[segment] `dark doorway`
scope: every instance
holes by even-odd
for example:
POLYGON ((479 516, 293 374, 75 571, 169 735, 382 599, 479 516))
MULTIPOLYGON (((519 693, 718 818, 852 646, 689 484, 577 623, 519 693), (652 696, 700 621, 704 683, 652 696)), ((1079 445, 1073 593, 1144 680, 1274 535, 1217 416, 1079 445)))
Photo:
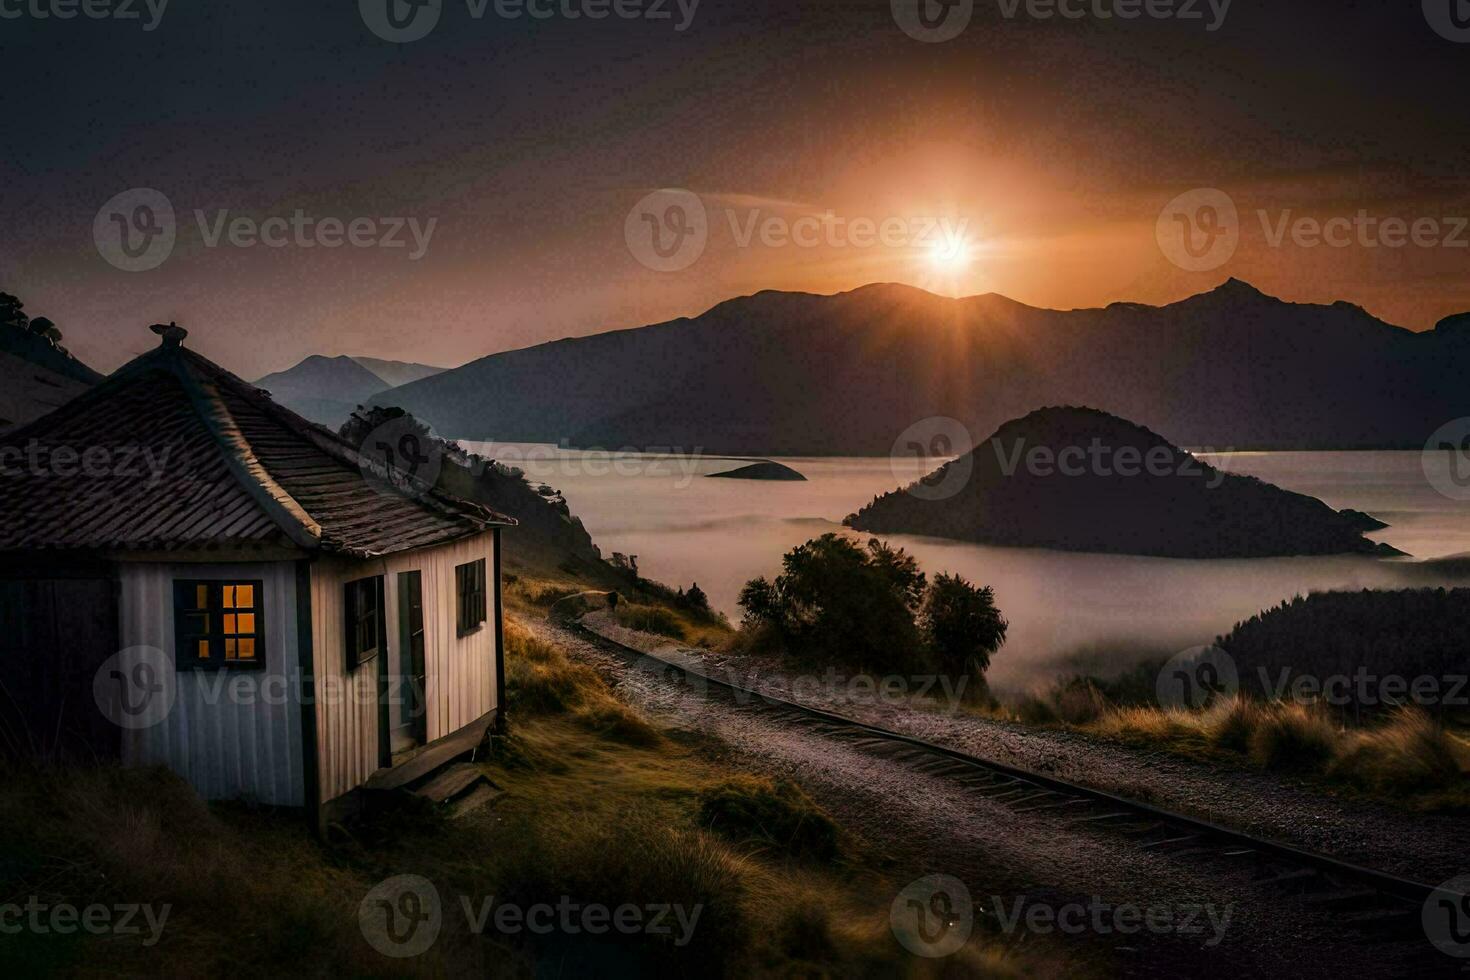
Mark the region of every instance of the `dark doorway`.
POLYGON ((396 687, 399 693, 393 706, 392 749, 395 753, 427 742, 427 716, 425 696, 426 673, 425 662, 425 631, 421 571, 401 572, 398 577, 399 635, 396 687))

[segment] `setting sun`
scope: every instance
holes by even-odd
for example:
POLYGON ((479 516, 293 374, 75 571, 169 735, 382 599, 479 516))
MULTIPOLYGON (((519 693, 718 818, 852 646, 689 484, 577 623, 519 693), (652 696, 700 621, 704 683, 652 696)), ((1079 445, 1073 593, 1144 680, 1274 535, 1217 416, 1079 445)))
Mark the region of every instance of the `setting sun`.
POLYGON ((948 232, 941 235, 939 239, 931 245, 928 260, 931 267, 938 271, 949 272, 958 272, 968 267, 972 259, 973 250, 970 242, 960 233, 948 232))

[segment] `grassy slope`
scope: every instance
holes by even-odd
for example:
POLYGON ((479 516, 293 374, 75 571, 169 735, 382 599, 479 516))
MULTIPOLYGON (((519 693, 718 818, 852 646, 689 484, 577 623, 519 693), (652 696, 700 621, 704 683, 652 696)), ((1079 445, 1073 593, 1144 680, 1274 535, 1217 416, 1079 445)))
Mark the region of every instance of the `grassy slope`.
POLYGON ((548 969, 574 974, 594 962, 630 973, 727 973, 731 975, 1010 976, 1033 972, 1041 961, 984 951, 978 938, 948 961, 921 960, 905 952, 889 933, 887 903, 897 889, 862 843, 835 826, 796 788, 744 773, 719 744, 659 730, 616 698, 600 677, 512 622, 508 632, 508 682, 515 728, 484 763, 488 775, 510 793, 494 808, 455 822, 412 808, 353 827, 353 839, 326 845, 310 839, 295 815, 199 802, 186 785, 167 772, 109 769, 7 771, 0 780, 0 817, 8 831, 0 887, 5 901, 172 903, 173 908, 157 946, 146 948, 142 937, 0 936, 0 960, 25 975, 348 974, 362 976, 527 975, 548 969), (457 896, 555 902, 564 895, 581 902, 676 902, 706 906, 692 942, 680 949, 655 936, 607 941, 557 935, 535 940, 469 930, 457 896), (445 902, 444 929, 434 947, 416 959, 389 960, 372 951, 357 929, 358 904, 375 883, 396 874, 421 874, 434 882, 445 902), (768 830, 790 825, 820 830, 788 837, 768 830))

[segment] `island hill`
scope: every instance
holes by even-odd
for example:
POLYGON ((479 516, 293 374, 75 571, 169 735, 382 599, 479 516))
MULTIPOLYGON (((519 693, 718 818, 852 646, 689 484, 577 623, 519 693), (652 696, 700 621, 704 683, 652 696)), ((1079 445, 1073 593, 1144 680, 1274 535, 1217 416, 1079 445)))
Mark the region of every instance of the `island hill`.
POLYGON ((708 474, 709 478, 773 481, 805 482, 806 478, 799 472, 792 468, 773 461, 765 460, 718 473, 708 474))
POLYGON ((1290 492, 1252 477, 1226 473, 1201 461, 1149 430, 1120 418, 1089 408, 1051 407, 1006 423, 973 451, 950 462, 912 486, 880 496, 843 523, 862 532, 935 536, 997 545, 1184 558, 1262 557, 1339 554, 1401 555, 1396 549, 1364 539, 1363 532, 1387 526, 1358 511, 1336 511, 1317 498, 1290 492))

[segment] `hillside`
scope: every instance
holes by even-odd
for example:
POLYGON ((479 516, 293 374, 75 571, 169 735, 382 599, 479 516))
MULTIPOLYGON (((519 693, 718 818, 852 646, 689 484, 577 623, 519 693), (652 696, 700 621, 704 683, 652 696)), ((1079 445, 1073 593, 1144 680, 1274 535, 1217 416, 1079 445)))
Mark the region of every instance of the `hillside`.
POLYGON ((100 381, 103 376, 72 356, 52 338, 35 333, 27 326, 30 320, 19 313, 20 304, 6 294, 0 294, 14 303, 13 319, 0 318, 0 433, 25 424, 53 410, 100 381))
POLYGON ((584 447, 673 447, 729 455, 888 455, 902 430, 933 415, 957 418, 977 437, 1041 404, 1087 404, 1149 425, 1182 446, 1222 448, 1421 448, 1429 434, 1450 419, 1470 414, 1470 317, 1451 318, 1423 335, 1390 325, 1345 302, 1327 306, 1285 303, 1233 279, 1212 291, 1163 307, 1118 303, 1106 308, 1060 311, 1033 308, 993 294, 953 300, 901 285, 874 285, 832 296, 770 292, 728 301, 697 317, 499 353, 373 397, 376 404, 404 406, 453 439, 558 442, 584 447))
POLYGON ((918 484, 883 495, 844 522, 853 529, 880 534, 918 534, 1007 546, 1189 558, 1258 557, 1352 553, 1397 554, 1362 537, 1363 514, 1337 512, 1318 499, 1278 488, 1255 478, 1225 473, 1201 462, 1148 429, 1097 410, 1068 407, 1043 409, 1005 424, 972 452, 944 465, 918 484))
POLYGON ((262 377, 254 383, 272 394, 275 400, 311 420, 333 428, 343 424, 358 405, 366 403, 373 395, 398 385, 411 383, 438 373, 444 369, 426 365, 361 357, 312 355, 287 370, 262 377))

